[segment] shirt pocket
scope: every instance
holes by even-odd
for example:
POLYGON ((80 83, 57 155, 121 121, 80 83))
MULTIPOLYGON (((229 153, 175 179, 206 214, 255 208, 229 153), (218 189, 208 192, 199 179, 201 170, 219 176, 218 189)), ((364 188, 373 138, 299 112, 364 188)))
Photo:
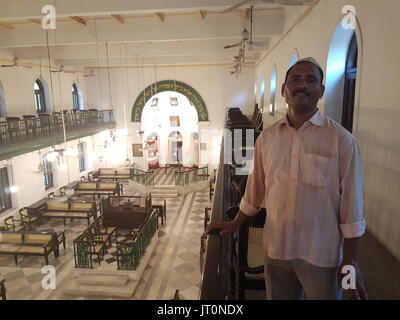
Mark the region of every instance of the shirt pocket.
POLYGON ((324 187, 328 185, 330 180, 330 176, 332 173, 333 166, 335 162, 335 158, 323 155, 311 153, 303 153, 300 164, 300 181, 305 184, 315 187, 324 187))

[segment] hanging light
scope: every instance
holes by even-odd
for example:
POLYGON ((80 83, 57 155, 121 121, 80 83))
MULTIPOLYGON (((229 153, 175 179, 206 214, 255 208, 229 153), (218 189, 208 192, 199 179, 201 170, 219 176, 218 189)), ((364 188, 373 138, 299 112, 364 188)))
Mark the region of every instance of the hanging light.
POLYGON ((125 161, 125 166, 127 167, 131 166, 131 162, 129 158, 128 157, 125 161))

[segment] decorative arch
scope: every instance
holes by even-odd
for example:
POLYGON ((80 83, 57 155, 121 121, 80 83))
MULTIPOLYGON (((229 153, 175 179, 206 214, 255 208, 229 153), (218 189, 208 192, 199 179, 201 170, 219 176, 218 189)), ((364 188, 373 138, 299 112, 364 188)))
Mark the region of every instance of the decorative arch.
POLYGON ((190 86, 184 83, 179 81, 169 80, 164 80, 152 84, 147 87, 140 93, 135 102, 132 109, 131 120, 133 122, 141 122, 142 112, 145 105, 150 98, 156 93, 167 91, 175 91, 186 96, 189 100, 194 106, 198 114, 199 121, 208 121, 208 112, 205 104, 202 98, 198 92, 190 86))

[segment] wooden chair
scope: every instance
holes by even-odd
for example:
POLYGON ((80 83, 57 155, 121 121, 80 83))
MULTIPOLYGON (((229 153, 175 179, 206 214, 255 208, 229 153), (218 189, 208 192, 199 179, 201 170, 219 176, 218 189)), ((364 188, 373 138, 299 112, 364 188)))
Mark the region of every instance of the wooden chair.
POLYGON ((20 208, 19 212, 21 219, 21 221, 24 226, 28 226, 29 227, 25 230, 32 230, 32 224, 38 220, 38 217, 32 215, 27 207, 25 207, 21 209, 20 208))
POLYGON ((25 226, 23 225, 16 225, 15 222, 22 222, 21 220, 17 220, 12 216, 9 217, 4 220, 4 222, 6 230, 13 231, 25 231, 25 226))
POLYGON ((0 296, 2 299, 3 300, 7 300, 6 297, 6 291, 5 286, 4 284, 6 280, 4 279, 0 279, 0 296))
POLYGON ((265 222, 266 213, 265 209, 262 209, 256 216, 248 218, 245 223, 242 224, 239 230, 238 245, 239 277, 239 300, 243 300, 245 297, 245 289, 254 290, 266 290, 265 285, 264 272, 265 252, 263 248, 262 239, 263 229, 265 222))

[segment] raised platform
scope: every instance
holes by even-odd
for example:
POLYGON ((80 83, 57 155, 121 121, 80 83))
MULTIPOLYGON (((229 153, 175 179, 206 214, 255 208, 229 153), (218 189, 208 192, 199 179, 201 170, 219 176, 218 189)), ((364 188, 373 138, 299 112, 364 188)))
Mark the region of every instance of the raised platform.
POLYGON ((83 297, 116 298, 132 299, 137 286, 158 242, 158 232, 156 232, 151 241, 136 270, 116 270, 116 263, 111 264, 103 263, 96 269, 85 269, 75 268, 69 276, 67 287, 63 290, 63 294, 67 296, 83 297))

